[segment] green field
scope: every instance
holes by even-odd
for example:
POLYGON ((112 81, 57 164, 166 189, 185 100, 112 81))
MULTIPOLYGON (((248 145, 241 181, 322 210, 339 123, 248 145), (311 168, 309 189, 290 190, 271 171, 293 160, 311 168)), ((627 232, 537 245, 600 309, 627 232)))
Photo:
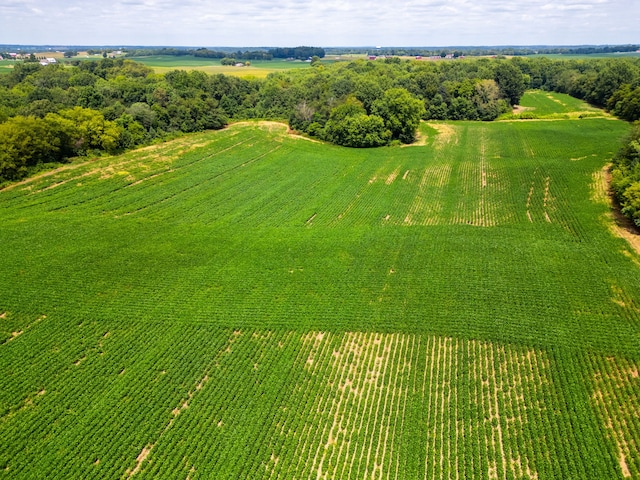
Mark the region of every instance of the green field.
POLYGON ((0 60, 0 73, 6 73, 10 72, 13 67, 15 63, 15 61, 7 60, 0 60))
POLYGON ((146 65, 153 68, 157 73, 165 73, 168 71, 177 69, 188 70, 197 70, 204 71, 210 74, 222 73, 227 75, 231 75, 243 77, 252 76, 259 78, 265 77, 270 73, 277 71, 295 68, 309 68, 309 63, 300 61, 289 61, 276 59, 271 61, 255 60, 250 60, 250 67, 221 66, 219 59, 214 59, 200 58, 192 56, 159 56, 139 57, 132 57, 132 60, 146 65))
MULTIPOLYGON (((222 74, 243 77, 249 77, 264 78, 270 73, 284 70, 300 68, 309 68, 309 62, 281 60, 277 59, 269 61, 257 60, 250 60, 251 65, 247 67, 222 66, 219 59, 210 59, 191 56, 159 56, 131 57, 130 60, 144 64, 152 68, 158 73, 165 73, 172 70, 196 70, 203 71, 209 74, 222 74)), ((0 62, 0 73, 9 73, 16 61, 4 60, 0 62)), ((90 61, 102 60, 101 56, 84 57, 78 56, 71 60, 90 61)), ((328 60, 323 63, 334 63, 328 60)))
MULTIPOLYGON (((356 150, 323 144, 289 134, 285 125, 265 122, 239 123, 220 131, 192 135, 118 156, 82 160, 0 191, 0 405, 0 478, 275 478, 407 479, 474 478, 591 479, 640 478, 640 256, 614 230, 603 168, 630 127, 612 118, 576 118, 494 122, 435 122, 423 125, 420 146, 356 150)), ((571 113, 566 107, 533 92, 521 102, 551 114, 571 113)), ((554 96, 569 106, 569 97, 554 96)))
POLYGON ((567 95, 537 90, 539 91, 529 91, 522 99, 520 104, 525 110, 535 114, 539 118, 562 118, 591 117, 606 116, 607 114, 603 111, 591 106, 583 101, 567 95))

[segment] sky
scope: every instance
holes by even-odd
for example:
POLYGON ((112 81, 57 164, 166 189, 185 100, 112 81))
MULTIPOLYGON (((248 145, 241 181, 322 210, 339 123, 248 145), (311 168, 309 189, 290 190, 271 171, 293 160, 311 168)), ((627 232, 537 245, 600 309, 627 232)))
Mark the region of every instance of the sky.
POLYGON ((453 46, 631 44, 640 43, 640 0, 310 0, 110 0, 0 0, 0 44, 65 45, 158 45, 210 47, 217 46, 255 47, 264 46, 453 46))

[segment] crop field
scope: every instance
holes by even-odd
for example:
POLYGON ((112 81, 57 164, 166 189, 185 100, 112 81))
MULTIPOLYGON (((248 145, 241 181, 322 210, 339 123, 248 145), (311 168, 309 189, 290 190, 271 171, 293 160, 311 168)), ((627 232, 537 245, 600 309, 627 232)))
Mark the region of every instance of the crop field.
POLYGON ((272 72, 297 68, 309 68, 309 63, 300 61, 272 60, 250 60, 250 66, 246 67, 224 66, 220 65, 220 59, 210 59, 191 56, 160 56, 138 57, 131 58, 137 62, 142 63, 152 68, 158 73, 165 73, 171 70, 179 69, 184 70, 196 70, 203 71, 210 74, 219 74, 232 75, 242 77, 246 77, 250 76, 258 78, 263 78, 272 72))
POLYGON ((282 123, 240 122, 221 131, 195 134, 114 157, 83 159, 0 190, 0 478, 433 479, 609 479, 640 478, 640 256, 616 231, 603 170, 630 127, 609 117, 580 118, 570 112, 586 110, 565 96, 530 92, 521 103, 565 118, 493 122, 431 122, 422 126, 418 145, 364 150, 337 147, 295 136, 282 123))
POLYGON ((607 115, 602 111, 582 101, 567 95, 544 91, 537 90, 528 92, 522 99, 520 107, 524 107, 525 111, 530 111, 540 118, 576 118, 597 117, 607 115))

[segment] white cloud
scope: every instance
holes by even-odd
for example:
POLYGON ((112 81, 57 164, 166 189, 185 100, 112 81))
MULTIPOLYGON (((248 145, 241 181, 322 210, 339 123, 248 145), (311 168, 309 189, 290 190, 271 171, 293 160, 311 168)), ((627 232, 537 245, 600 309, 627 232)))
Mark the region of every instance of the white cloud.
POLYGON ((636 0, 513 0, 396 0, 392 2, 377 0, 246 0, 240 2, 193 0, 118 0, 111 2, 96 0, 0 0, 0 43, 71 44, 234 46, 258 46, 310 44, 327 46, 338 45, 405 45, 410 46, 536 44, 578 44, 633 43, 640 42, 636 21, 640 16, 640 3, 636 0), (40 20, 36 29, 33 24, 35 14, 40 20))

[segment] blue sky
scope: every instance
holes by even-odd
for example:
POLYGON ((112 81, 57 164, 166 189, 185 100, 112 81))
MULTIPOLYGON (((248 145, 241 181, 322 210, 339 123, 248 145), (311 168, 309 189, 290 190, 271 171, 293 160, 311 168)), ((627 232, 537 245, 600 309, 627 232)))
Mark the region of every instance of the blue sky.
POLYGON ((95 0, 0 0, 0 43, 27 44, 236 46, 370 46, 531 45, 619 44, 640 43, 640 0, 392 0, 279 0, 206 1, 202 0, 118 0, 108 2, 95 0))

